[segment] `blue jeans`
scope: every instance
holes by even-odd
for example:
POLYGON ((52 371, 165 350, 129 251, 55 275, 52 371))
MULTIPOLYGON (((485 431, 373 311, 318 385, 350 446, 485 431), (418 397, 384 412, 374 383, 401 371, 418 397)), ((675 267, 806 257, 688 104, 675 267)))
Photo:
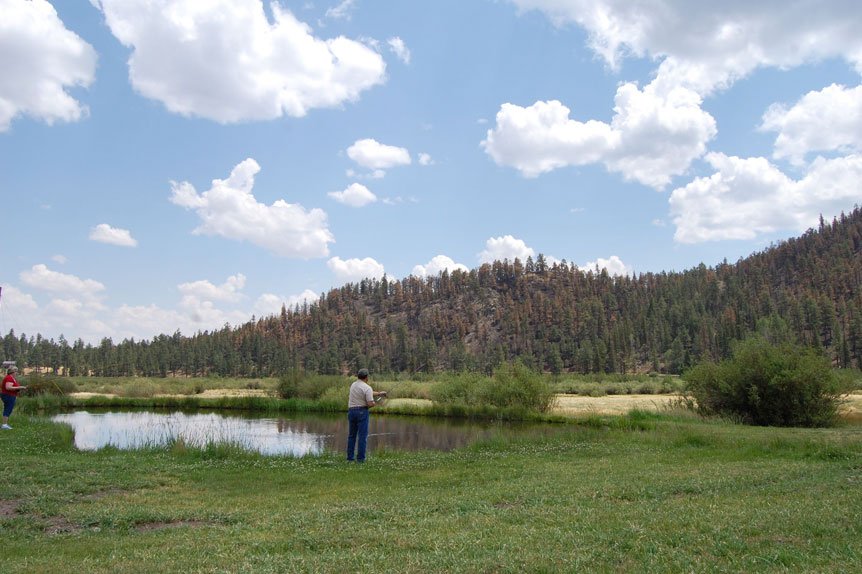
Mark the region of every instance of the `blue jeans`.
POLYGON ((2 397, 3 407, 3 417, 9 417, 13 410, 17 397, 13 395, 3 394, 0 397, 2 397))
POLYGON ((355 458, 357 462, 364 462, 366 455, 366 447, 369 424, 369 410, 366 408, 350 408, 348 411, 348 420, 349 426, 347 450, 347 461, 354 461, 354 451, 358 437, 358 451, 355 458))

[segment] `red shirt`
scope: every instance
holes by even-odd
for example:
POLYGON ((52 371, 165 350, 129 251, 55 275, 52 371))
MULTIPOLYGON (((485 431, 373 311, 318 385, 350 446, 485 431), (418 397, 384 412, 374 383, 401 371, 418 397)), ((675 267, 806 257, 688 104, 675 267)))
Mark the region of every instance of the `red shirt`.
POLYGON ((2 381, 2 394, 17 396, 19 392, 20 385, 19 384, 12 374, 8 374, 2 381))

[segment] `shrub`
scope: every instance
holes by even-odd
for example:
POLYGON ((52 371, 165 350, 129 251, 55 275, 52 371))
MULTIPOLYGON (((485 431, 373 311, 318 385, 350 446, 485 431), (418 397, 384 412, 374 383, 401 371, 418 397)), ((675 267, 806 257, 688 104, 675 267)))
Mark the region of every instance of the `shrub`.
POLYGON ((514 363, 501 366, 494 371, 492 384, 484 386, 482 394, 486 403, 500 408, 517 407, 539 412, 548 412, 553 398, 553 392, 542 376, 518 361, 514 363))
POLYGON ((348 401, 349 390, 348 385, 343 385, 331 387, 325 390, 318 400, 327 410, 332 410, 336 411, 346 409, 348 401))
POLYGON ((695 400, 697 410, 702 414, 724 416, 738 419, 751 424, 767 426, 791 426, 814 427, 828 426, 834 423, 840 402, 841 385, 828 360, 813 350, 788 342, 774 344, 761 337, 753 337, 735 345, 731 358, 719 363, 701 363, 684 375, 687 382, 686 393, 695 400))
POLYGON ((486 384, 488 377, 477 373, 465 373, 461 374, 454 374, 441 376, 439 382, 432 388, 430 393, 431 399, 435 402, 448 405, 457 404, 474 406, 479 404, 479 389, 486 384))
POLYGON ((299 398, 314 400, 318 400, 326 394, 329 389, 340 387, 345 385, 345 381, 344 377, 333 375, 305 375, 301 370, 291 370, 280 378, 276 387, 276 391, 279 397, 284 399, 299 398))
POLYGON ((299 395, 299 383, 303 376, 301 371, 295 369, 290 371, 280 377, 276 387, 276 391, 279 397, 284 399, 297 398, 299 395))
POLYGON ((350 381, 339 375, 312 375, 304 377, 299 381, 298 390, 298 396, 305 399, 318 400, 326 394, 329 389, 349 386, 350 381))

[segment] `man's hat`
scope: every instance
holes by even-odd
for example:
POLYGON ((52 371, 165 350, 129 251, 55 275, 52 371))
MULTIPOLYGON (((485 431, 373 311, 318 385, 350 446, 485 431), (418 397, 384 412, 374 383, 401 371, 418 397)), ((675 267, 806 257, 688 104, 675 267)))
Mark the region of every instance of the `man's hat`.
POLYGON ((357 376, 360 378, 366 378, 369 376, 369 372, 367 369, 363 368, 358 370, 357 376))

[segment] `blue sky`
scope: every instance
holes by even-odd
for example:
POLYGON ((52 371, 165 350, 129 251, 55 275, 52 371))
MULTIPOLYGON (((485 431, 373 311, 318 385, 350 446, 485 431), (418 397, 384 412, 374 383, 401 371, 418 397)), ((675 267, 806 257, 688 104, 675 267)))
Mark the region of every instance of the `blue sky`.
POLYGON ((538 255, 617 274, 683 270, 747 256, 852 208, 862 200, 862 10, 852 0, 696 3, 685 0, 354 0, 261 2, 257 0, 0 0, 0 196, 5 228, 0 244, 0 331, 91 341, 210 330, 277 311, 363 277, 425 275, 499 259, 538 255))

